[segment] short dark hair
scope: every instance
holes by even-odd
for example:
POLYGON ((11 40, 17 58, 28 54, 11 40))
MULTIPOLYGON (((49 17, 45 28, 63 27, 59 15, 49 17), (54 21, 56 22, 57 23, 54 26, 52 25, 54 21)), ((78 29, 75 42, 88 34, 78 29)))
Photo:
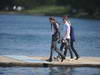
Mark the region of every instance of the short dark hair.
POLYGON ((49 20, 55 20, 55 18, 53 17, 49 17, 49 20))
POLYGON ((66 20, 70 17, 68 16, 63 16, 62 18, 66 20))

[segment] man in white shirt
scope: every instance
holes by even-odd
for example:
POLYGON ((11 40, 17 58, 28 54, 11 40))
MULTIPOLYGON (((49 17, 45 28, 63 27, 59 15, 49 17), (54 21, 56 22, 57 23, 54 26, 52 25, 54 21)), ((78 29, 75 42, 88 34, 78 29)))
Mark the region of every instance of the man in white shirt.
POLYGON ((70 44, 70 38, 71 40, 70 33, 70 24, 65 16, 63 18, 64 28, 62 41, 60 49, 62 52, 64 47, 65 51, 64 49, 64 53, 65 57, 67 53, 67 50, 69 50, 71 58, 72 60, 73 56, 70 44))

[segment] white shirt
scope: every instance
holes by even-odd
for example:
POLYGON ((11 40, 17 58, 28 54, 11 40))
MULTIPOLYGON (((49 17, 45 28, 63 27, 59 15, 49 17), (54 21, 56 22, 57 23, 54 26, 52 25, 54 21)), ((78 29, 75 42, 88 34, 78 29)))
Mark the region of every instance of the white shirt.
POLYGON ((67 20, 64 25, 64 34, 63 39, 65 40, 66 39, 70 39, 70 24, 67 20))

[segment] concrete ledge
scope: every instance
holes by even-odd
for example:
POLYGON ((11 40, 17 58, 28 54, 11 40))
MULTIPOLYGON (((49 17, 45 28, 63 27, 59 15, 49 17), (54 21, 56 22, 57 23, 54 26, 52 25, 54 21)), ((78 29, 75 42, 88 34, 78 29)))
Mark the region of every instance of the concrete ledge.
POLYGON ((47 57, 40 57, 26 56, 0 56, 0 66, 3 67, 11 67, 15 66, 28 67, 43 67, 56 66, 60 66, 75 67, 100 67, 100 57, 82 57, 77 60, 73 59, 71 59, 67 57, 66 60, 63 61, 63 62, 55 60, 51 62, 45 61, 49 58, 47 57))

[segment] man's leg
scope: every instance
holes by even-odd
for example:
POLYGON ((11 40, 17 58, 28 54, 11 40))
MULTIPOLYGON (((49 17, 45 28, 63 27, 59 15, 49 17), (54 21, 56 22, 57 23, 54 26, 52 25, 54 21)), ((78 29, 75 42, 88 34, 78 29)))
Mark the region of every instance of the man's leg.
POLYGON ((52 62, 50 61, 52 61, 52 57, 53 49, 51 49, 50 56, 48 61, 52 62))
MULTIPOLYGON (((65 57, 60 49, 57 49, 56 44, 55 45, 55 50, 58 54, 58 56, 61 56, 62 60, 61 60, 62 62, 65 58, 65 57)), ((62 46, 61 47, 63 47, 63 43, 62 46)), ((62 48, 62 49, 63 49, 64 48, 62 48)))
MULTIPOLYGON (((63 55, 63 51, 64 45, 65 44, 61 43, 60 47, 60 51, 63 55)), ((61 60, 61 57, 59 53, 58 54, 57 59, 59 59, 60 58, 61 60)))
POLYGON ((68 48, 68 46, 65 42, 65 47, 64 50, 65 48, 64 52, 65 57, 66 56, 68 48))
POLYGON ((71 47, 69 47, 69 50, 70 54, 72 60, 73 58, 73 56, 71 47))
POLYGON ((58 54, 59 55, 63 58, 65 58, 65 57, 62 52, 58 49, 55 50, 58 54))
POLYGON ((64 47, 64 43, 61 43, 60 50, 61 51, 63 51, 64 47))
POLYGON ((61 57, 61 62, 65 59, 65 55, 63 55, 63 54, 60 50, 56 50, 56 51, 61 57))
POLYGON ((64 54, 66 57, 67 51, 69 48, 70 55, 72 60, 73 56, 70 44, 70 40, 68 38, 67 41, 65 45, 65 49, 64 54))
POLYGON ((49 60, 51 63, 53 54, 55 43, 56 42, 52 40, 51 44, 51 48, 50 55, 48 62, 49 60))
POLYGON ((76 57, 76 61, 79 57, 79 56, 75 49, 74 50, 73 41, 71 41, 70 44, 71 44, 71 48, 74 53, 76 57))

